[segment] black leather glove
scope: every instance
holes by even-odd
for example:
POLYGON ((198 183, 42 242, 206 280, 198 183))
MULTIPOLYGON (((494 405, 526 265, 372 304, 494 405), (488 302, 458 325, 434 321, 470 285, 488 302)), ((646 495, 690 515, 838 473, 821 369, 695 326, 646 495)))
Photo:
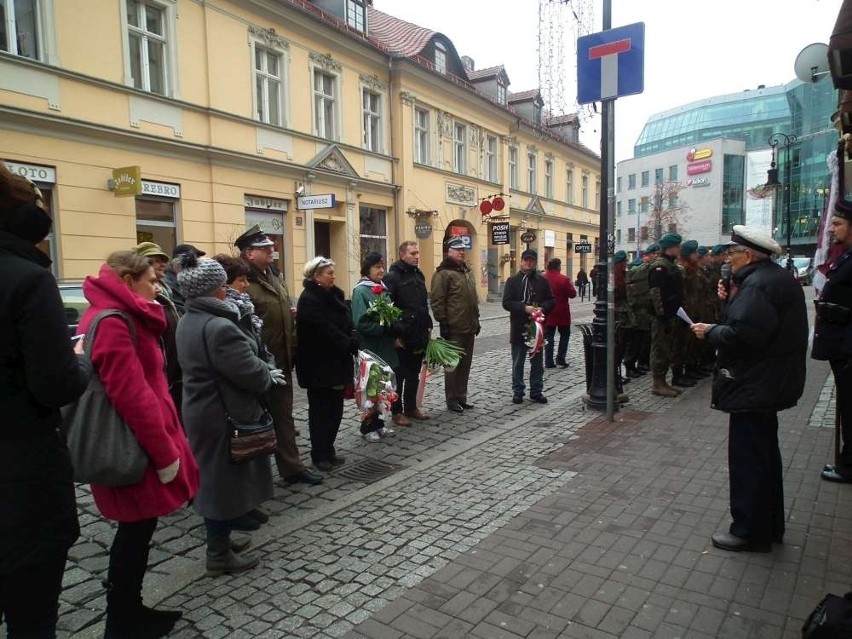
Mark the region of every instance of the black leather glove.
POLYGON ((478 324, 477 327, 475 334, 475 336, 478 336, 480 334, 481 330, 481 324, 478 324))
POLYGON ((440 333, 440 337, 446 340, 448 340, 450 336, 450 332, 449 327, 445 324, 441 324, 440 327, 439 331, 440 333))

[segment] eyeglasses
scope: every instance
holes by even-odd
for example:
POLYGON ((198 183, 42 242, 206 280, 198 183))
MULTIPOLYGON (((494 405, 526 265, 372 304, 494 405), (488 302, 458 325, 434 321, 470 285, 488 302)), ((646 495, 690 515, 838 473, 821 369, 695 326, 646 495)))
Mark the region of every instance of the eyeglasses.
POLYGON ((749 249, 740 247, 739 248, 731 249, 726 249, 724 254, 728 257, 732 257, 735 253, 739 253, 747 251, 749 249))

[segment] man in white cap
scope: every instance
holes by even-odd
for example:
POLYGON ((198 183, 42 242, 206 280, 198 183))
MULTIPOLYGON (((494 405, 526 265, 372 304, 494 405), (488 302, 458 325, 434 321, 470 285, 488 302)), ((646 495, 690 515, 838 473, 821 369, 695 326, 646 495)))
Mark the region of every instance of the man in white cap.
POLYGON ((720 280, 720 297, 728 298, 721 324, 695 323, 691 328, 696 337, 718 349, 718 363, 713 385, 711 407, 729 413, 729 461, 730 507, 733 522, 728 531, 712 535, 713 545, 724 550, 770 552, 772 543, 782 543, 784 531, 784 508, 781 458, 778 442, 778 411, 795 406, 803 392, 806 370, 805 362, 808 337, 808 320, 802 288, 794 278, 770 258, 782 252, 777 243, 768 235, 742 225, 734 225, 731 242, 726 251, 732 274, 730 284, 720 280))

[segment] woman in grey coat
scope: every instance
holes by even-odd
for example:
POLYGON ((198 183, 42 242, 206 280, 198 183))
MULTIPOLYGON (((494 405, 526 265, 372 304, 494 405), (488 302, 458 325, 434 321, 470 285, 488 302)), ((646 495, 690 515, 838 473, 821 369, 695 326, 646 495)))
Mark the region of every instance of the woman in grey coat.
POLYGON ((272 370, 258 354, 258 341, 241 326, 238 307, 225 301, 226 272, 217 261, 193 256, 185 256, 178 280, 187 301, 186 312, 177 329, 177 351, 184 377, 183 398, 184 423, 189 441, 200 471, 200 487, 193 503, 195 510, 204 518, 207 535, 207 573, 212 576, 250 569, 258 563, 258 557, 246 554, 234 554, 229 536, 235 521, 273 496, 273 490, 270 461, 265 456, 234 465, 230 459, 228 415, 238 422, 251 423, 260 422, 267 412, 262 403, 263 396, 274 383, 280 383, 284 378, 280 370, 272 370))

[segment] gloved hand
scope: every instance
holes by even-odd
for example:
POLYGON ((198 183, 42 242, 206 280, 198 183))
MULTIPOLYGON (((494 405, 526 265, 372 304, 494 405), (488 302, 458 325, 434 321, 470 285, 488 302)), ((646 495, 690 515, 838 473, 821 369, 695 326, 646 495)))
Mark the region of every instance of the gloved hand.
POLYGON ((176 478, 180 465, 180 460, 179 458, 164 468, 156 470, 159 481, 163 484, 167 484, 171 482, 176 478))
POLYGON ((481 330, 481 324, 478 324, 477 327, 475 334, 475 336, 478 336, 480 334, 481 330))
POLYGON ((450 330, 447 324, 440 324, 439 331, 440 337, 444 339, 449 339, 450 335, 450 330))
POLYGON ((275 368, 276 369, 270 369, 269 372, 270 377, 273 384, 283 386, 287 384, 285 375, 283 370, 275 368))

